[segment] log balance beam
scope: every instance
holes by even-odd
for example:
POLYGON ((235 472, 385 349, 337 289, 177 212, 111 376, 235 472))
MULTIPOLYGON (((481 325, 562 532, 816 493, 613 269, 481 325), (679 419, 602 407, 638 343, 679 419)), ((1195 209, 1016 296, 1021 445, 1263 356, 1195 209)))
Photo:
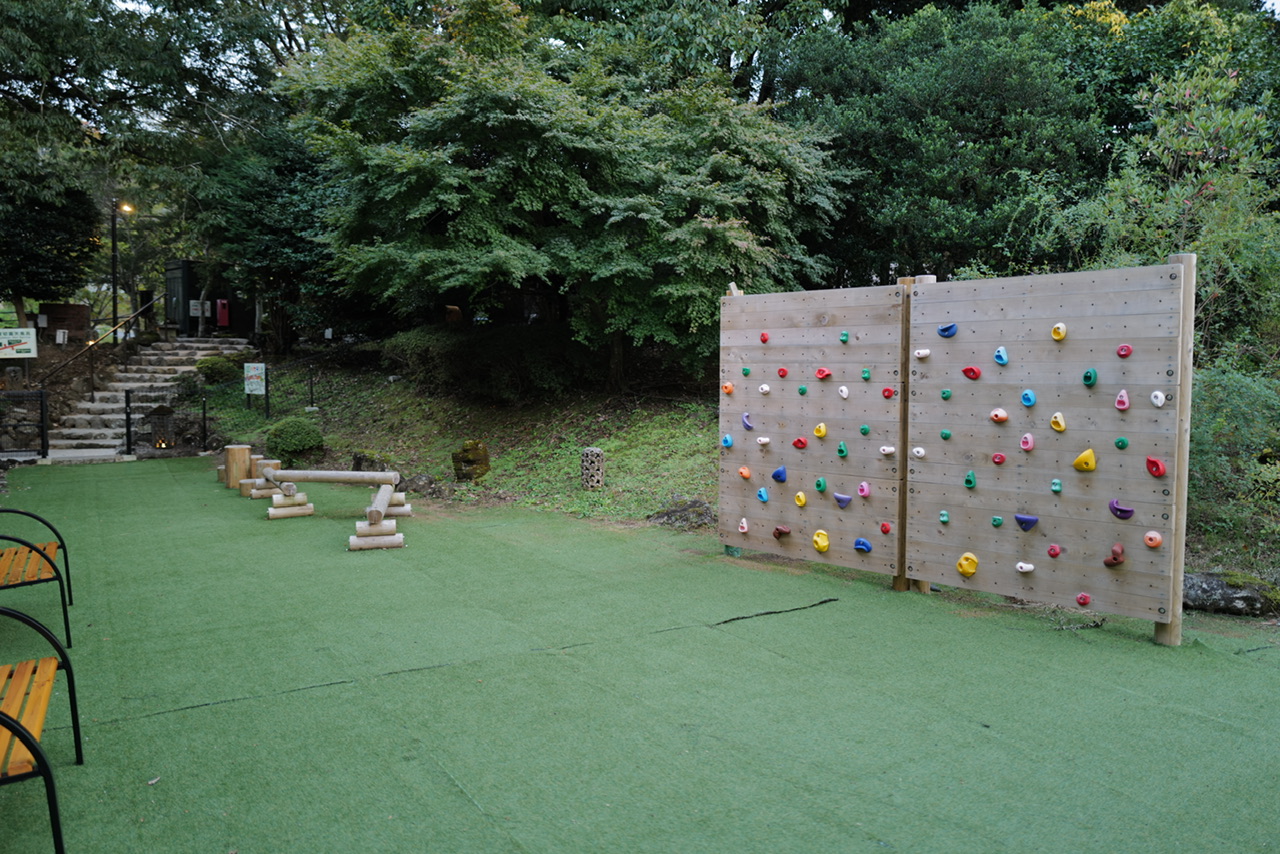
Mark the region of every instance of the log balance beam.
POLYGON ((279 492, 272 495, 273 506, 268 510, 268 519, 283 518, 314 514, 314 506, 306 501, 305 493, 298 493, 297 483, 303 482, 364 484, 378 488, 372 503, 365 510, 366 522, 357 522, 357 534, 349 538, 349 550, 360 550, 404 547, 403 534, 395 532, 395 520, 389 517, 412 515, 412 507, 406 503, 405 494, 394 490, 400 479, 399 472, 369 472, 278 469, 265 464, 261 470, 261 488, 279 492))

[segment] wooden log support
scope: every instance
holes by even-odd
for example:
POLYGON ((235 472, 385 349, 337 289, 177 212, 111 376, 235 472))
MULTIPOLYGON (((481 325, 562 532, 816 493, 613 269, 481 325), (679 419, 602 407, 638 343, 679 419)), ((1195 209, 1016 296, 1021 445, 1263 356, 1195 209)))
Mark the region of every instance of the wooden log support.
POLYGON ((250 445, 228 445, 225 449, 226 483, 228 488, 238 488, 241 480, 249 477, 250 467, 250 457, 252 449, 250 445))
POLYGON ((246 478, 239 481, 239 490, 241 497, 249 498, 256 485, 256 480, 251 478, 246 478))
POLYGON ((216 467, 216 482, 219 483, 225 484, 226 480, 226 469, 225 465, 220 465, 216 467))
POLYGON ((277 507, 268 508, 268 519, 276 519, 309 516, 314 514, 314 505, 309 503, 308 504, 299 506, 277 507))
MULTIPOLYGON (((262 499, 277 496, 282 496, 282 492, 277 487, 271 487, 267 488, 255 488, 251 490, 249 498, 253 499, 262 499)), ((306 503, 305 501, 300 503, 306 503)))
POLYGON ((376 525, 380 523, 386 513, 393 491, 393 484, 383 484, 379 487, 372 504, 366 510, 366 517, 370 525, 376 525))
POLYGON ((395 521, 385 519, 376 525, 363 521, 356 521, 356 536, 360 537, 383 536, 393 535, 397 533, 395 521))
POLYGON ((281 507, 302 506, 308 504, 308 499, 305 492, 299 492, 291 496, 282 493, 272 496, 272 501, 273 507, 281 507))
POLYGON ((354 483, 374 485, 389 484, 393 486, 399 482, 400 477, 398 472, 366 472, 307 470, 288 470, 271 467, 264 467, 262 476, 278 484, 285 481, 292 482, 354 483))
POLYGON ((280 460, 274 460, 260 456, 254 460, 253 465, 252 476, 256 478, 263 478, 263 470, 268 467, 279 469, 282 464, 280 460))
POLYGON ((398 534, 387 536, 371 536, 367 537, 351 536, 349 540, 349 550, 364 550, 398 548, 404 547, 404 534, 398 534))
POLYGON ((406 493, 402 492, 393 492, 389 504, 390 507, 403 506, 406 504, 406 493))
POLYGON ((412 506, 408 504, 398 506, 389 506, 383 515, 387 518, 410 517, 413 515, 412 510, 412 506))

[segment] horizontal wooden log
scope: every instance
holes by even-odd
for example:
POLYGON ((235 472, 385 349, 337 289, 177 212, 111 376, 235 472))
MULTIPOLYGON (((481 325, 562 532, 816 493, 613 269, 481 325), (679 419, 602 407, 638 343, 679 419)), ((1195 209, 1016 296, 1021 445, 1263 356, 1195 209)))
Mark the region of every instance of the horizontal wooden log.
POLYGON ((239 482, 239 491, 241 496, 248 498, 255 487, 256 479, 248 478, 242 478, 239 482))
POLYGON ((397 533, 395 520, 384 520, 376 525, 363 521, 356 521, 356 536, 362 537, 393 535, 397 533))
POLYGON ((389 504, 392 507, 405 505, 407 500, 405 492, 393 492, 389 504))
POLYGON ((278 495, 272 496, 272 503, 274 507, 286 507, 307 505, 308 501, 307 496, 305 492, 299 492, 291 496, 282 493, 278 495))
POLYGON ((285 481, 292 482, 359 483, 376 485, 383 484, 396 485, 400 479, 398 472, 367 472, 277 469, 273 467, 264 467, 263 476, 277 484, 285 481))
POLYGON ((315 514, 313 503, 300 506, 280 507, 274 507, 268 508, 268 519, 275 519, 308 516, 315 514))
POLYGON ((405 504, 400 506, 394 506, 388 507, 384 515, 386 518, 397 517, 410 517, 413 515, 412 510, 412 505, 405 504))
MULTIPOLYGON (((267 488, 256 488, 250 491, 250 499, 262 499, 277 496, 283 496, 282 492, 277 487, 271 487, 267 488)), ((307 503, 304 501, 299 503, 307 503)))
POLYGON ((389 536, 376 536, 366 537, 350 536, 349 541, 349 550, 364 550, 398 548, 404 547, 404 535, 399 533, 389 536))

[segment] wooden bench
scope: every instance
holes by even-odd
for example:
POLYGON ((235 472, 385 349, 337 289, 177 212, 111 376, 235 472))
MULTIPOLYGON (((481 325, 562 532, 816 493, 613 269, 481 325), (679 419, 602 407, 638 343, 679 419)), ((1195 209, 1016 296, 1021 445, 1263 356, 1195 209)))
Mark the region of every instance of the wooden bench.
POLYGON ((7 617, 32 628, 53 647, 55 655, 21 662, 13 665, 0 664, 0 786, 39 777, 44 780, 55 850, 60 854, 65 852, 52 769, 40 742, 57 672, 65 671, 77 764, 83 764, 82 740, 74 677, 67 652, 52 632, 31 617, 9 608, 0 607, 0 617, 7 617))
POLYGON ((53 525, 38 515, 24 510, 0 508, 0 529, 8 525, 3 513, 34 519, 52 533, 54 540, 37 543, 18 537, 0 533, 0 589, 20 587, 56 581, 60 590, 66 646, 72 647, 68 608, 73 603, 68 552, 65 541, 53 525), (57 562, 60 554, 62 563, 61 570, 57 562))

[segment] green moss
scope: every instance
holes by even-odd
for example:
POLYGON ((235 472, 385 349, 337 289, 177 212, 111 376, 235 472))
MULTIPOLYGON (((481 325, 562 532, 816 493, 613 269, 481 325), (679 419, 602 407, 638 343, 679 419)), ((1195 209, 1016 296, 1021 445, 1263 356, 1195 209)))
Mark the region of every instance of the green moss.
POLYGON ((1280 588, 1265 580, 1249 573, 1229 570, 1216 573, 1225 583, 1233 587, 1254 589, 1266 601, 1271 611, 1280 611, 1280 588))

